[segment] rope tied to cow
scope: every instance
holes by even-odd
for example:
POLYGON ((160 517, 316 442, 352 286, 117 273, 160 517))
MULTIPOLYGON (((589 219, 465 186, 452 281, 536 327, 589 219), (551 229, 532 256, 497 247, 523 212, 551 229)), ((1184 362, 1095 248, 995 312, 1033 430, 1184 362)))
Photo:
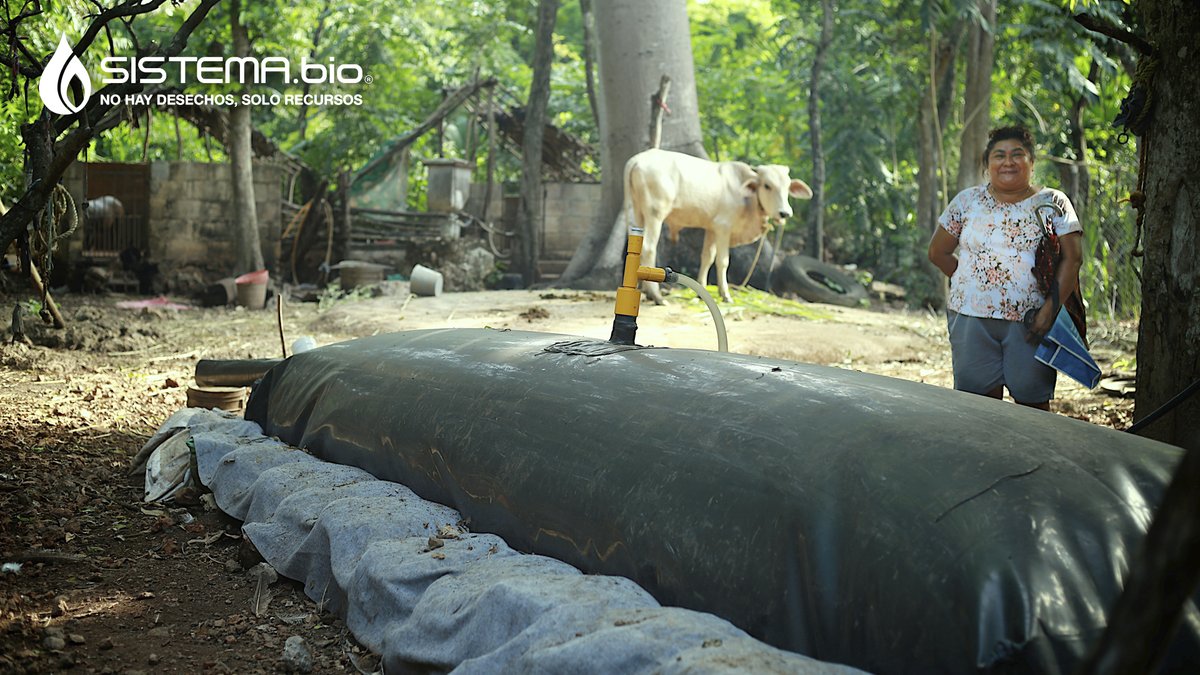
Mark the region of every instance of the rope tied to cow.
MULTIPOLYGON (((746 287, 754 273, 762 252, 767 236, 773 228, 773 223, 768 219, 766 224, 766 228, 760 238, 754 257, 742 282, 739 286, 746 287)), ((779 236, 782 236, 783 224, 780 225, 779 234, 776 238, 776 244, 773 251, 778 249, 779 236)))

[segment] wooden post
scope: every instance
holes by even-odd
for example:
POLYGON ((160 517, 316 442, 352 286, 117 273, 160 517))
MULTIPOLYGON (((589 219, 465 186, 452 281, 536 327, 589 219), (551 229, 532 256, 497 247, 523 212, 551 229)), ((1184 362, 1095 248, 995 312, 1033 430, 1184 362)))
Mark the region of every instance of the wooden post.
POLYGON ((65 328, 65 323, 61 314, 48 289, 45 285, 35 263, 31 259, 28 261, 30 278, 37 293, 44 298, 44 311, 48 311, 53 320, 53 326, 58 329, 65 328))
POLYGON ((495 85, 489 86, 487 101, 487 116, 488 152, 486 168, 486 182, 480 218, 483 222, 488 222, 488 214, 493 191, 494 180, 497 128, 495 110, 495 85))
MULTIPOLYGON (((437 157, 444 157, 444 128, 445 122, 444 117, 437 120, 436 129, 436 153, 437 157)), ((448 91, 444 87, 442 90, 442 103, 444 104, 449 95, 448 91)))
MULTIPOLYGON (((338 176, 338 191, 341 197, 341 229, 337 233, 337 248, 342 257, 348 255, 348 244, 352 231, 351 200, 351 182, 349 170, 343 170, 338 176)), ((326 271, 326 279, 328 279, 328 271, 326 271)))
MULTIPOLYGON (((468 122, 466 138, 466 157, 472 167, 472 172, 474 172, 477 151, 476 142, 477 115, 471 114, 468 117, 468 122)), ((479 68, 476 67, 473 77, 473 81, 479 81, 479 68)))
POLYGON ((670 113, 666 103, 671 81, 669 76, 663 75, 660 82, 660 86, 657 92, 651 96, 651 118, 649 134, 650 148, 659 148, 661 143, 662 121, 664 111, 670 113))

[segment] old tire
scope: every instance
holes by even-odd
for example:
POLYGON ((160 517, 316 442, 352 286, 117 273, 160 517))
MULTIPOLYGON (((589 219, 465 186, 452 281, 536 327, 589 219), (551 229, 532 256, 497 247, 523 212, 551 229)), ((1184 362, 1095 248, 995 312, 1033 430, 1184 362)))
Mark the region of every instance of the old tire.
POLYGON ((868 295, 866 288, 850 275, 838 268, 808 256, 796 255, 787 257, 774 273, 773 291, 777 293, 791 292, 810 302, 816 302, 850 307, 859 305, 868 295))

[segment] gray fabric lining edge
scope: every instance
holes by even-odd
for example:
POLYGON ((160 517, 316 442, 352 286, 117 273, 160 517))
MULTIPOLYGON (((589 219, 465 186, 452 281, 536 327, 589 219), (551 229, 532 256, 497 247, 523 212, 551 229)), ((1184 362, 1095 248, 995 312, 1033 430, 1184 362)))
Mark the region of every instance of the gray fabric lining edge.
POLYGON ((307 596, 324 607, 341 615, 360 643, 383 657, 383 672, 434 671, 461 673, 783 673, 842 675, 862 671, 770 647, 714 615, 661 605, 632 581, 620 577, 588 575, 556 559, 514 551, 497 535, 464 532, 439 538, 439 528, 460 523, 457 511, 422 499, 401 484, 380 480, 360 469, 325 462, 263 434, 257 424, 218 411, 186 408, 174 413, 145 445, 151 449, 177 433, 189 433, 194 441, 199 476, 224 512, 243 522, 243 531, 271 566, 284 576, 303 582, 307 596))

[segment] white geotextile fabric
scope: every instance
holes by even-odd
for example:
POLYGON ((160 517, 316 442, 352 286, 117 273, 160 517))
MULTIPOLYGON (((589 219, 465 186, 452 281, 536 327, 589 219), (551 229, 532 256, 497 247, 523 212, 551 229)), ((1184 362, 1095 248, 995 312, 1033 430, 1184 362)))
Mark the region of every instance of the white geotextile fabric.
POLYGON ((384 673, 433 670, 460 673, 801 673, 828 675, 861 672, 849 667, 825 663, 766 645, 716 616, 678 608, 664 608, 636 584, 622 577, 587 575, 553 558, 517 553, 496 535, 468 533, 430 543, 440 527, 457 525, 461 516, 453 509, 423 500, 401 484, 379 480, 361 469, 324 462, 293 447, 263 436, 259 425, 215 411, 187 408, 173 414, 146 445, 155 447, 185 428, 194 441, 199 476, 224 512, 244 522, 242 530, 279 574, 304 582, 307 596, 342 615, 360 643, 383 656, 384 673))

